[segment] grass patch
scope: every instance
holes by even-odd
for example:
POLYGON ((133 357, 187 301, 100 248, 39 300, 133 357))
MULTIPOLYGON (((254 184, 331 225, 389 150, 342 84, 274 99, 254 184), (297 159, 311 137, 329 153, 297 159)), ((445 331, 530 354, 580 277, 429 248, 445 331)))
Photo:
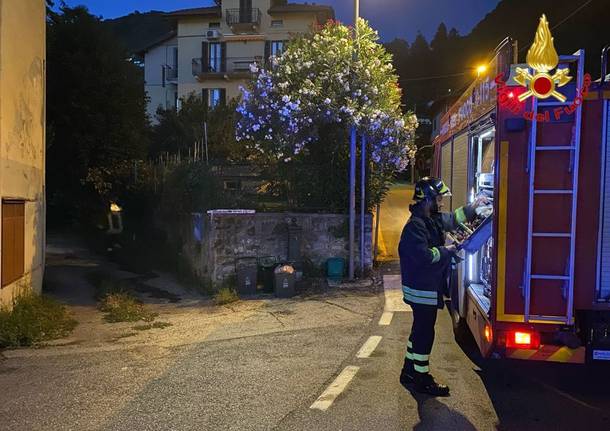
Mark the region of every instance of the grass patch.
POLYGON ((135 322, 140 321, 151 322, 156 318, 157 314, 146 310, 143 304, 130 294, 126 292, 116 292, 114 293, 109 293, 102 297, 100 301, 99 309, 106 314, 103 318, 108 322, 112 323, 121 322, 135 322))
POLYGON ((153 329, 163 329, 167 327, 172 326, 172 324, 168 322, 155 322, 141 325, 137 325, 133 327, 134 330, 141 331, 153 329))
POLYGON ((69 335, 78 323, 70 317, 65 306, 50 298, 29 293, 16 298, 12 309, 5 307, 0 308, 0 347, 20 347, 31 346, 42 342, 65 337, 69 335))
POLYGON ((223 305, 235 302, 239 300, 239 296, 234 289, 227 287, 221 287, 218 291, 214 296, 214 300, 217 305, 223 305))

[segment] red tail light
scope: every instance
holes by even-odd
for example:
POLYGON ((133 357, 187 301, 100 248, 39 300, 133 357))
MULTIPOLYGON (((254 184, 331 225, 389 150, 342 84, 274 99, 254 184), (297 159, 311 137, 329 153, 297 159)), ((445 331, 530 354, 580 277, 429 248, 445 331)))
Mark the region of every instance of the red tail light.
POLYGON ((540 337, 539 333, 533 331, 523 330, 518 330, 516 331, 512 331, 507 334, 506 345, 507 348, 534 349, 538 349, 540 345, 540 337))

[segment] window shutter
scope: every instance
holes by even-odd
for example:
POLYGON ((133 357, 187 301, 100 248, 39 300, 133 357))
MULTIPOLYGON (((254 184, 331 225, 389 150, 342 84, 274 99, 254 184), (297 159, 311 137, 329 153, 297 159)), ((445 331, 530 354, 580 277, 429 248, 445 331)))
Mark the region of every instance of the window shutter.
POLYGON ((2 202, 2 224, 1 229, 2 231, 0 244, 2 248, 1 259, 1 286, 3 287, 21 278, 24 274, 25 263, 24 259, 25 235, 25 203, 21 201, 8 202, 2 202))
POLYGON ((219 104, 222 105, 226 105, 226 90, 227 89, 224 88, 220 89, 220 99, 219 104))
POLYGON ((221 42, 220 46, 221 52, 221 72, 225 72, 227 71, 226 66, 227 62, 226 49, 226 42, 221 42))
POLYGON ((162 86, 164 89, 166 82, 166 69, 164 65, 162 65, 161 68, 161 74, 162 86))
POLYGON ((205 88, 203 89, 202 90, 202 100, 205 107, 209 106, 209 90, 205 88))
POLYGON ((264 62, 266 63, 268 62, 271 55, 271 41, 265 41, 264 62))
POLYGON ((205 42, 202 42, 202 54, 201 58, 202 72, 204 73, 209 71, 208 65, 209 63, 209 46, 208 42, 203 41, 205 42))

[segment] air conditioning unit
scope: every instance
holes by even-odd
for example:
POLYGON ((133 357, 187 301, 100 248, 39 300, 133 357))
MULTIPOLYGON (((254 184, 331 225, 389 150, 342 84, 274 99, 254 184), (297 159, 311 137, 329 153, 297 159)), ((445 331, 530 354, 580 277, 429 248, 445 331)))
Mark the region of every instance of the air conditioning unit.
POLYGON ((221 36, 221 34, 219 30, 215 30, 208 30, 206 31, 206 35, 207 39, 219 39, 221 36))

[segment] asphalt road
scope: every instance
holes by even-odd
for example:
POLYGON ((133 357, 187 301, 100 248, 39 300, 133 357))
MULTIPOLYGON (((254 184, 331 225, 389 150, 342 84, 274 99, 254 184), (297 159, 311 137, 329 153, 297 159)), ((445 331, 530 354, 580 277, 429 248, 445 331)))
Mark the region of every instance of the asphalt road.
POLYGON ((410 393, 399 384, 398 379, 412 317, 409 311, 393 311, 390 325, 379 325, 385 300, 383 294, 360 291, 325 297, 279 302, 259 314, 216 330, 203 342, 167 348, 152 345, 129 349, 84 351, 58 354, 53 349, 8 357, 0 362, 0 429, 13 430, 461 430, 610 430, 610 373, 587 370, 578 366, 557 366, 553 364, 503 361, 482 362, 475 356, 469 357, 472 345, 458 346, 453 339, 449 315, 444 311, 439 314, 436 340, 430 366, 438 379, 452 386, 452 397, 437 399, 410 393), (341 392, 323 399, 333 403, 324 411, 311 408, 346 370, 356 370, 341 392), (369 357, 357 358, 371 336, 378 342, 369 357))

